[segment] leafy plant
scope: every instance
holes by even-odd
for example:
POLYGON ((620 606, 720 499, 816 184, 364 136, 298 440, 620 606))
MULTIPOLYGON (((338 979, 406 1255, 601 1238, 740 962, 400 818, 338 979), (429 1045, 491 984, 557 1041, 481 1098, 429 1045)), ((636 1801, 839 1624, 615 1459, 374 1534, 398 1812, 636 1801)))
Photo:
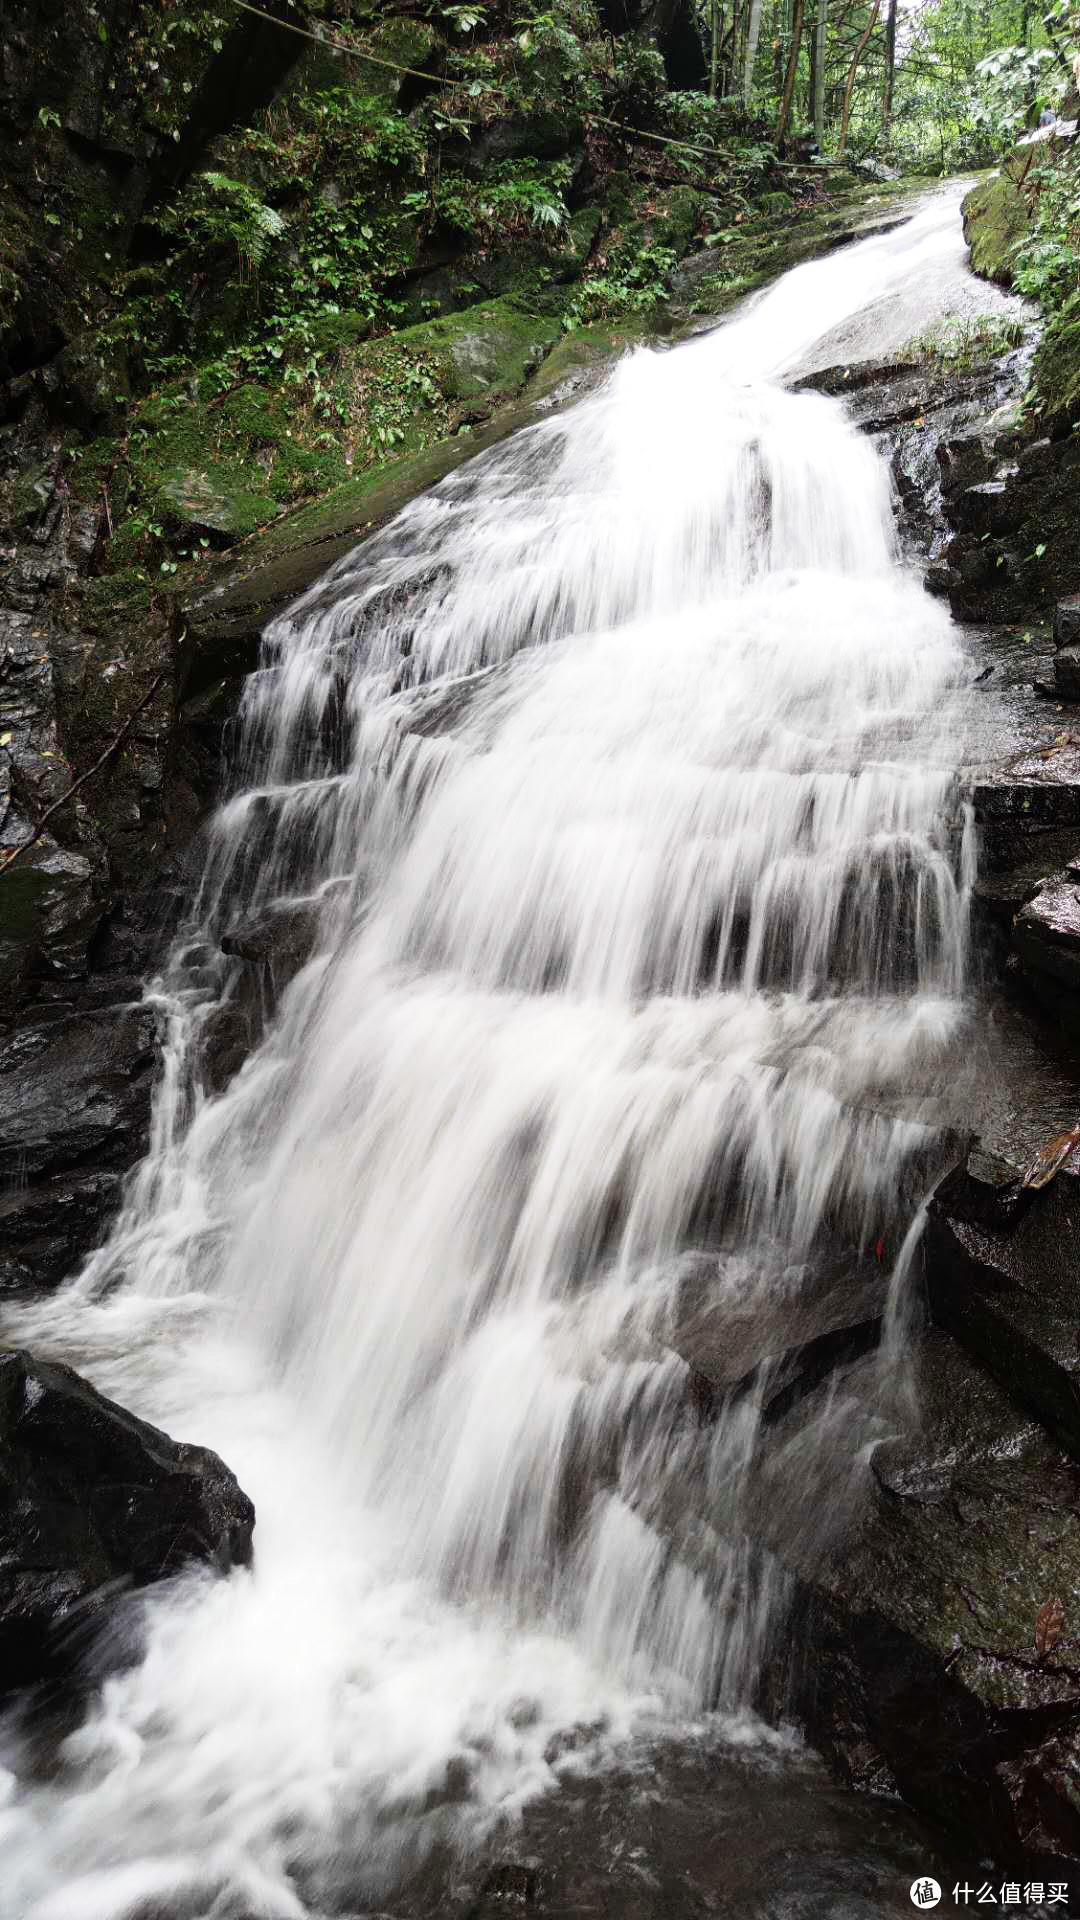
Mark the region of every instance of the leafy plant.
POLYGON ((197 176, 190 197, 162 216, 160 224, 164 232, 172 232, 191 250, 202 255, 229 244, 234 247, 243 271, 256 272, 273 242, 285 232, 281 214, 267 204, 248 186, 221 173, 209 171, 197 176))

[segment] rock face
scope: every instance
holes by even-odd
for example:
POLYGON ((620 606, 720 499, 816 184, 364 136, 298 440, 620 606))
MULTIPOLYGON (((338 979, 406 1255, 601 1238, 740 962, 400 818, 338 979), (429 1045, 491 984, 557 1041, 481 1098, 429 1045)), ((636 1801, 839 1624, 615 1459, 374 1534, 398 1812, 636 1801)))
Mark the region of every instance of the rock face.
POLYGON ((814 1743, 852 1785, 900 1792, 908 1803, 965 1835, 968 1842, 1007 1864, 1080 1856, 1080 1810, 1072 1783, 1080 1757, 1080 1673, 1054 1640, 1055 1602, 1064 1598, 1064 1637, 1075 1633, 1075 1590, 1080 1579, 1080 1468, 942 1331, 929 1331, 918 1349, 917 1387, 925 1419, 917 1440, 885 1443, 873 1456, 871 1486, 860 1524, 839 1555, 801 1584, 794 1634, 810 1652, 796 1675, 796 1698, 814 1743))
POLYGON ((1011 250, 1028 231, 1030 211, 1021 189, 1034 159, 1034 149, 1028 146, 1017 148, 1007 159, 999 173, 981 182, 967 195, 962 208, 964 236, 971 250, 971 263, 975 272, 1002 285, 1011 285, 1011 250))
POLYGON ((1075 1457, 1080 1458, 1080 1350, 1077 1346, 1077 1249, 1080 1244, 1080 1177, 1061 1171, 1045 1190, 1026 1189, 1002 1179, 1002 1166, 981 1155, 947 1176, 932 1201, 927 1236, 928 1290, 934 1320, 949 1330, 1013 1400, 1046 1427, 1075 1457))
POLYGON ((1067 872, 1052 879, 1023 906, 1014 923, 1013 946, 1026 979, 1040 998, 1074 1031, 1080 1028, 1080 880, 1067 872))
POLYGON ((1071 702, 1080 702, 1080 646, 1064 646, 1058 650, 1054 662, 1055 688, 1062 699, 1071 702))
POLYGON ((144 1008, 128 1005, 27 1024, 0 1045, 0 1177, 6 1184, 0 1196, 0 1297, 59 1280, 94 1242, 106 1215, 116 1204, 123 1172, 144 1150, 149 1124, 151 1089, 156 1057, 154 1019, 144 1008))
POLYGON ((1053 625, 1053 636, 1056 648, 1072 648, 1080 645, 1080 594, 1075 594, 1059 602, 1055 610, 1053 625))
POLYGON ((25 1351, 0 1351, 0 1695, 27 1688, 72 1665, 120 1589, 160 1581, 195 1560, 223 1571, 250 1562, 254 1509, 229 1470, 212 1451, 178 1443, 104 1398, 68 1367, 40 1360, 25 1351))

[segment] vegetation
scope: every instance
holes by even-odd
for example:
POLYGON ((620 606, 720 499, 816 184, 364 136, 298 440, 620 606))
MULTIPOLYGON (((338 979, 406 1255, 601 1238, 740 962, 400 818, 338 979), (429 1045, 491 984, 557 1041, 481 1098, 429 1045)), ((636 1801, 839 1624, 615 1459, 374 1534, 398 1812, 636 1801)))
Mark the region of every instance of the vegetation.
MULTIPOLYGON (((103 141, 118 152, 156 142, 159 183, 136 218, 93 197, 69 165, 67 78, 44 64, 28 136, 34 204, 0 214, 0 324, 16 322, 45 250, 67 305, 64 370, 93 426, 68 437, 68 474, 76 496, 101 503, 110 534, 106 566, 159 574, 267 523, 287 505, 470 427, 499 393, 515 392, 559 336, 596 323, 650 324, 664 309, 688 253, 706 261, 683 301, 687 312, 718 312, 784 262, 784 247, 853 177, 840 162, 942 172, 1001 159, 1043 112, 1067 105, 1077 38, 1074 0, 1052 0, 1044 14, 1021 0, 933 0, 898 15, 896 0, 681 0, 678 38, 654 36, 651 11, 628 0, 615 31, 599 0, 427 0, 408 13, 374 0, 285 0, 294 23, 317 38, 296 42, 267 101, 208 137, 198 135, 197 105, 239 31, 232 1, 145 0, 135 28, 117 45, 90 0, 86 28, 101 50, 103 141)), ((1077 350, 1080 187, 1075 147, 1043 143, 1017 187, 1001 272, 1042 306, 1049 324, 1040 366, 1059 386, 1077 350)), ((929 350, 954 364, 1008 347, 1003 338, 937 342, 929 350)))

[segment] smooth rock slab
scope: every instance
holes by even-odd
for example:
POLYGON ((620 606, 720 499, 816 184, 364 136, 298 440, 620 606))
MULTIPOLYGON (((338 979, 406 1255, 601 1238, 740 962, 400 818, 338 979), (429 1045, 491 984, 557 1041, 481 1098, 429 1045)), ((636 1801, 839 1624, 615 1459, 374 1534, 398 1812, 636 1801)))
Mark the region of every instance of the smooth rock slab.
POLYGON ((24 1350, 1 1350, 0 1355, 0 1695, 24 1689, 72 1665, 120 1590, 159 1581, 197 1560, 223 1571, 250 1562, 254 1508, 223 1461, 206 1449, 176 1442, 104 1397, 67 1366, 38 1359, 24 1350))

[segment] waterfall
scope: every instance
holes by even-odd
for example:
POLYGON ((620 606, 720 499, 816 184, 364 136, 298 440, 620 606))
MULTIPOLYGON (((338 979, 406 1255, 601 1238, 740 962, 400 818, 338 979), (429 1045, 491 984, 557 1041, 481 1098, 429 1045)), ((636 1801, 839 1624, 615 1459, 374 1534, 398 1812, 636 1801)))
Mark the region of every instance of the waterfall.
MULTIPOLYGON (((763 1409, 754 1381, 706 1410, 677 1333, 688 1311, 785 1314, 833 1264, 903 1240, 963 1035, 969 852, 955 778, 963 713, 962 660, 947 617, 896 554, 887 468, 834 401, 781 384, 831 328, 901 292, 959 238, 950 196, 902 229, 790 274, 722 327, 673 350, 630 354, 596 394, 464 466, 353 551, 270 626, 243 701, 235 783, 210 828, 201 894, 151 992, 167 1037, 151 1147, 110 1241, 61 1295, 24 1313, 18 1336, 61 1353, 138 1413, 221 1451, 257 1504, 256 1567, 220 1583, 194 1574, 129 1605, 140 1656, 105 1682, 47 1781, 9 1732, 0 1801, 5 1911, 40 1920, 118 1920, 157 1911, 321 1915, 388 1900, 434 1847, 470 1845, 572 1767, 594 1766, 640 1731, 748 1714, 761 1662, 783 1618, 784 1581, 753 1525, 763 1409), (245 990, 235 929, 302 912, 317 931, 312 952, 224 1092, 207 1084, 207 1049, 245 990)), ((883 1429, 902 1333, 870 1396, 818 1399, 772 1464, 773 1486, 825 1530, 863 1448, 883 1429)))

